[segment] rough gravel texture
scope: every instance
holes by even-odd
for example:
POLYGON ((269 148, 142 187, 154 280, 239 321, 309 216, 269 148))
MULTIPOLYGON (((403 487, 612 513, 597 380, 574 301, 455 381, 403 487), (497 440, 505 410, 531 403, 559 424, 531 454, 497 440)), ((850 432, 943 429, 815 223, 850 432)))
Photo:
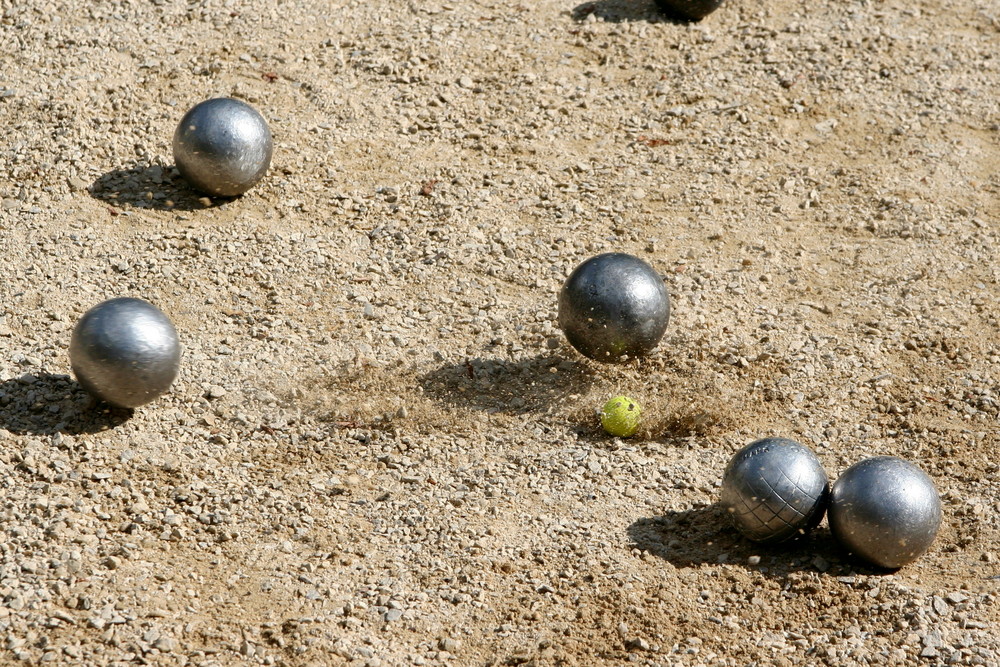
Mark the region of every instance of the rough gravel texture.
POLYGON ((1000 8, 992 1, 731 0, 698 24, 670 20, 649 0, 435 2, 431 1, 0 0, 0 660, 80 664, 487 665, 1000 665, 1000 318, 1000 8), (944 526, 927 555, 896 572, 876 571, 841 551, 825 526, 792 546, 760 547, 741 539, 717 507, 721 472, 736 449, 767 434, 794 438, 813 448, 832 478, 861 458, 889 453, 916 462, 933 478, 944 500, 944 526), (556 293, 569 272, 585 258, 606 250, 637 253, 664 274, 673 302, 671 327, 653 356, 612 368, 575 354, 555 326, 556 293), (77 317, 113 295, 145 297, 173 318, 185 346, 181 374, 169 395, 133 412, 109 410, 86 395, 71 376, 66 348, 77 317), (210 200, 186 187, 175 171, 169 145, 176 123, 191 105, 220 94, 246 99, 268 118, 277 145, 266 179, 239 200, 210 200), (621 392, 641 402, 647 419, 637 436, 623 441, 603 434, 595 410, 621 392))

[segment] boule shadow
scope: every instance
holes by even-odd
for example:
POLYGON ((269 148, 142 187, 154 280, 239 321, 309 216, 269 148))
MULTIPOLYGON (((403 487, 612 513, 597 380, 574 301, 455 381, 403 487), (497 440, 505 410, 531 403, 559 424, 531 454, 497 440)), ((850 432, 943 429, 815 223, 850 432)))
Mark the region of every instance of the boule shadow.
POLYGON ((131 409, 114 407, 100 401, 87 392, 78 382, 68 375, 36 372, 0 381, 0 427, 15 434, 51 435, 58 433, 73 435, 99 432, 111 429, 127 421, 135 412, 131 409))
POLYGON ((730 523, 726 509, 720 503, 704 503, 689 509, 668 511, 659 516, 639 519, 628 527, 628 538, 641 550, 663 559, 678 568, 691 568, 707 565, 727 564, 758 571, 772 577, 782 577, 792 572, 817 570, 820 564, 826 571, 839 571, 843 564, 838 556, 840 551, 829 532, 825 529, 815 530, 805 536, 778 544, 759 544, 746 539, 730 523), (754 556, 760 561, 753 565, 754 556))
POLYGON ((194 189, 182 179, 172 166, 151 165, 137 162, 133 167, 113 170, 107 172, 95 180, 86 190, 92 197, 113 207, 157 210, 162 211, 193 211, 220 206, 232 200, 225 198, 212 198, 194 189))
POLYGON ((578 22, 583 21, 592 15, 607 23, 615 23, 636 22, 686 24, 699 20, 719 7, 724 0, 593 0, 576 6, 571 13, 573 20, 578 22))

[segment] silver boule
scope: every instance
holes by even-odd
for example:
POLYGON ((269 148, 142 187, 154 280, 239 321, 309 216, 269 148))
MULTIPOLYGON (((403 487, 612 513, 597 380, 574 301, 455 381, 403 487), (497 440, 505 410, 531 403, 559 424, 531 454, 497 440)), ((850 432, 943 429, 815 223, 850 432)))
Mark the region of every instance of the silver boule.
POLYGON ((234 197, 244 193, 262 179, 270 164, 273 148, 272 137, 267 123, 261 114, 244 102, 230 98, 213 98, 197 104, 186 113, 178 125, 173 138, 173 154, 176 165, 182 176, 194 187, 208 194, 225 197, 234 197))
POLYGON ((649 264, 637 257, 622 253, 605 253, 586 260, 571 273, 561 290, 558 300, 558 324, 573 347, 583 355, 601 362, 619 362, 627 358, 646 355, 656 347, 668 325, 670 310, 669 296, 663 280, 649 264))
POLYGON ((790 439, 771 437, 753 442, 736 453, 726 467, 722 480, 721 504, 727 511, 734 526, 747 538, 760 543, 777 543, 807 532, 820 523, 826 508, 829 492, 828 476, 813 451, 790 439))
POLYGON ((146 404, 166 392, 178 374, 181 350, 176 329, 164 313, 148 302, 133 298, 115 298, 96 305, 83 315, 73 330, 69 350, 70 361, 75 376, 84 389, 110 404, 118 407, 133 408, 146 404))
POLYGON ((848 551, 878 566, 889 569, 897 569, 913 561, 928 549, 936 537, 942 518, 940 498, 931 478, 914 464, 893 456, 880 456, 858 462, 844 471, 832 487, 828 518, 832 533, 848 551))

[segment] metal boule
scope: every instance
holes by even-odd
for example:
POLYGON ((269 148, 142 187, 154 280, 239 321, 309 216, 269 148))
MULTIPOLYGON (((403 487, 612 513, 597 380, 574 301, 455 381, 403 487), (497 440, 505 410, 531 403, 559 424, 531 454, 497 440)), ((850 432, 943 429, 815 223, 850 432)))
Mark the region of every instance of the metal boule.
POLYGON ((558 324, 574 348, 587 357, 603 362, 619 362, 629 358, 646 355, 656 347, 668 325, 670 310, 669 296, 663 280, 651 266, 637 257, 622 253, 605 253, 586 260, 571 273, 560 292, 558 300, 558 324))
POLYGON ((273 150, 273 140, 267 123, 261 114, 248 104, 232 98, 214 98, 197 104, 186 113, 177 126, 173 139, 173 154, 178 171, 193 187, 208 194, 224 197, 233 197, 243 194, 263 178, 270 164, 273 150))
POLYGON ((181 352, 177 332, 170 320, 163 312, 148 302, 133 298, 115 298, 99 304, 85 313, 75 326, 71 338, 69 354, 72 369, 81 386, 92 394, 114 406, 132 408, 148 403, 166 392, 178 374, 181 352))
POLYGON ((813 452, 796 441, 784 438, 770 437, 753 442, 736 453, 726 467, 722 481, 721 504, 726 510, 734 526, 747 538, 760 543, 777 543, 806 533, 820 523, 826 509, 829 492, 828 476, 813 452))
POLYGON ((828 516, 831 532, 848 551, 875 565, 889 569, 896 569, 910 563, 926 551, 934 541, 942 519, 942 511, 939 495, 930 477, 914 464, 896 457, 882 456, 863 460, 846 469, 832 486, 828 516))

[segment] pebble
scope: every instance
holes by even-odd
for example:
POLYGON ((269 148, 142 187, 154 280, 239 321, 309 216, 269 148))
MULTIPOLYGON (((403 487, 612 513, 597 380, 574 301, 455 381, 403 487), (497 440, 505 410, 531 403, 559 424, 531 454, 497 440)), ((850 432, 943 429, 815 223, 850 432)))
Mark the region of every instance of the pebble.
POLYGON ((816 556, 812 562, 813 566, 820 572, 825 572, 829 570, 831 566, 830 562, 822 556, 816 556))
POLYGON ((650 644, 644 638, 634 638, 626 641, 625 644, 626 649, 630 651, 650 651, 650 644))
POLYGON ((157 649, 166 653, 173 653, 177 648, 177 641, 170 637, 162 637, 155 641, 154 646, 157 649))
POLYGON ((228 392, 224 387, 217 385, 211 385, 206 392, 206 396, 211 399, 218 399, 224 397, 228 392))

